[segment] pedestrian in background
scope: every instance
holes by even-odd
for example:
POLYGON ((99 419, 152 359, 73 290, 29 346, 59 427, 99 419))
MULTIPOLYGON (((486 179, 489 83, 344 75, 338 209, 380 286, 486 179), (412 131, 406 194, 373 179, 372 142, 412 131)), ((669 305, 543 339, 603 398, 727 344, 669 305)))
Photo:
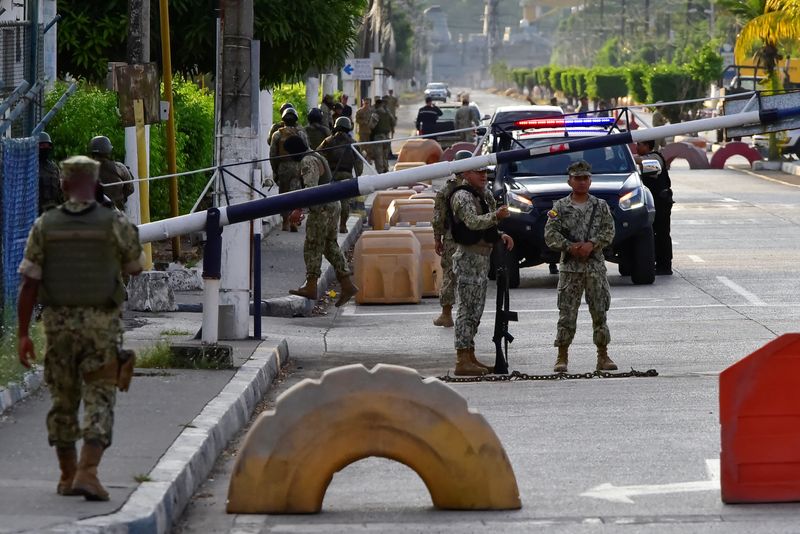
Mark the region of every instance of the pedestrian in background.
POLYGON ((555 345, 558 349, 558 357, 553 371, 559 373, 568 371, 568 349, 575 335, 578 310, 584 293, 592 319, 593 327, 593 340, 597 348, 597 370, 616 370, 617 366, 608 355, 607 348, 610 338, 606 315, 610 305, 610 294, 603 251, 613 241, 615 229, 610 209, 605 201, 589 194, 591 183, 591 165, 587 162, 579 159, 568 167, 568 183, 572 190, 572 194, 556 201, 548 213, 545 228, 545 241, 548 247, 561 252, 561 258, 558 288, 558 301, 559 315, 555 345))
POLYGON ((435 125, 438 119, 444 112, 434 104, 432 98, 429 96, 425 98, 425 105, 419 108, 417 116, 415 120, 415 126, 420 135, 430 134, 436 132, 435 125))
POLYGON ((39 133, 39 167, 38 182, 39 186, 38 209, 38 214, 41 215, 44 211, 62 204, 64 200, 60 185, 61 173, 58 164, 52 159, 53 145, 50 135, 46 132, 39 133))
POLYGON ((323 140, 329 136, 331 132, 327 127, 322 124, 323 117, 321 111, 317 108, 313 108, 307 113, 308 125, 304 128, 307 136, 310 148, 315 149, 321 144, 323 140))
MULTIPOLYGON (((469 95, 464 95, 462 98, 462 106, 456 111, 454 119, 454 125, 456 130, 467 128, 476 127, 480 124, 480 116, 476 107, 471 105, 469 95)), ((474 131, 465 131, 459 133, 463 141, 474 143, 474 131)))
POLYGON ((474 339, 483 313, 487 288, 490 257, 495 242, 502 240, 509 251, 513 249, 513 238, 499 231, 498 223, 510 215, 507 205, 496 208, 495 200, 487 187, 486 167, 462 172, 465 184, 455 188, 449 199, 451 232, 457 247, 453 257, 453 270, 455 278, 458 308, 455 324, 455 340, 456 358, 455 375, 480 376, 494 370, 490 367, 477 361, 474 339))
POLYGON ((46 339, 44 359, 44 379, 50 391, 52 406, 47 415, 48 443, 55 448, 61 474, 56 490, 59 495, 83 495, 87 500, 108 501, 110 496, 97 477, 97 470, 104 452, 111 444, 117 386, 125 392, 133 372, 133 358, 121 364, 118 358, 122 334, 121 307, 125 294, 122 273, 135 275, 142 271, 143 257, 137 229, 120 211, 102 206, 95 201, 95 191, 101 164, 83 155, 64 160, 62 184, 66 202, 57 208, 48 210, 36 220, 29 234, 22 262, 18 268, 22 279, 18 305, 18 354, 20 363, 28 369, 36 357, 29 333, 31 314, 37 299, 45 305, 42 317, 46 339), (84 443, 78 460, 76 442, 82 438, 84 443), (77 417, 83 402, 83 423, 77 417))
POLYGON ((388 172, 388 160, 391 153, 390 138, 391 140, 391 133, 395 125, 394 117, 386 110, 384 102, 380 99, 376 99, 376 103, 374 112, 377 117, 377 124, 373 127, 371 136, 373 141, 385 141, 377 144, 372 145, 375 162, 375 166, 378 173, 383 173, 388 172))
POLYGON ((112 160, 113 147, 108 137, 104 136, 96 136, 89 142, 89 150, 91 157, 100 163, 99 172, 99 180, 103 187, 103 191, 120 211, 124 211, 128 198, 134 191, 133 178, 128 168, 122 163, 112 160))

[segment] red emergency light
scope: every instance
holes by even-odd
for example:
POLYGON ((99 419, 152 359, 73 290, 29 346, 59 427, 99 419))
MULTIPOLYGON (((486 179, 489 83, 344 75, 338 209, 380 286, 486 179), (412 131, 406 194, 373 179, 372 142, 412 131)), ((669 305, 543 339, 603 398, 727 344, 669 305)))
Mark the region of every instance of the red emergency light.
POLYGON ((515 122, 515 126, 526 129, 545 128, 589 127, 607 127, 613 125, 617 120, 612 117, 587 117, 585 118, 554 118, 532 119, 524 119, 515 122))

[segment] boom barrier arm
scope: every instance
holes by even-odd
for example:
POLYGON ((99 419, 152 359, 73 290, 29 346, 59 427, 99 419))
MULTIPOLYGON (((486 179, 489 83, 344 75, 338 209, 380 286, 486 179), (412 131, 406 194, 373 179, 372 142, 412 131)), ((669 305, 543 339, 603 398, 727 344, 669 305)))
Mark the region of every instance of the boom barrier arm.
MULTIPOLYGON (((381 189, 408 185, 481 167, 542 157, 559 153, 566 153, 686 134, 760 123, 771 123, 800 115, 800 107, 743 112, 732 115, 697 120, 626 132, 579 139, 564 138, 563 143, 540 147, 510 150, 502 152, 475 156, 461 160, 440 162, 419 167, 377 175, 361 176, 354 180, 345 180, 315 187, 219 208, 221 226, 243 222, 299 208, 312 206, 368 194, 381 189)), ((206 212, 200 212, 139 225, 140 241, 146 243, 203 230, 206 223, 206 212)))

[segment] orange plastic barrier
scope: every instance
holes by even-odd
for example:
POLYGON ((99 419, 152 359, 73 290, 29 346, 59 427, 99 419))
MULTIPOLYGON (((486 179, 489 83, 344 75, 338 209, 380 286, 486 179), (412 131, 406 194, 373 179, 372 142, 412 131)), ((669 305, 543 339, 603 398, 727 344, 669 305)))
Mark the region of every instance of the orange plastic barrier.
POLYGON ((397 189, 377 191, 375 193, 369 218, 369 222, 373 229, 378 230, 383 230, 388 221, 387 210, 394 199, 406 199, 417 193, 412 189, 405 188, 403 189, 397 189))
POLYGON ((402 146, 398 155, 397 162, 423 162, 427 164, 434 163, 441 161, 443 151, 439 143, 431 139, 410 139, 402 146))
POLYGON ((721 372, 719 393, 721 434, 721 480, 722 500, 726 503, 789 502, 800 501, 800 333, 782 335, 721 372))
POLYGON ((409 229, 381 230, 364 232, 356 243, 354 254, 354 273, 355 283, 360 289, 355 299, 358 304, 375 303, 381 304, 398 303, 419 303, 421 299, 420 252, 421 248, 419 241, 409 229))
POLYGON ((435 202, 433 199, 394 199, 387 209, 387 216, 389 219, 389 225, 394 226, 398 223, 403 222, 407 222, 412 225, 421 222, 432 222, 435 202))
POLYGON ((423 297, 438 297, 440 291, 443 278, 443 273, 441 263, 441 258, 435 251, 435 243, 433 227, 428 223, 420 223, 412 227, 406 223, 400 223, 400 225, 391 227, 392 230, 411 230, 420 243, 420 272, 423 297))

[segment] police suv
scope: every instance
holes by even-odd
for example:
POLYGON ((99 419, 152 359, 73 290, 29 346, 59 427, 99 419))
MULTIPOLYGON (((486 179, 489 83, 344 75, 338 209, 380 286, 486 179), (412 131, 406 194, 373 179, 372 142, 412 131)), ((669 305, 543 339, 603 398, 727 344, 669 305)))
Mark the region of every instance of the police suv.
MULTIPOLYGON (((592 184, 589 193, 605 200, 610 207, 615 223, 615 237, 612 244, 604 250, 606 260, 618 263, 620 275, 630 276, 634 284, 652 284, 655 277, 654 244, 652 226, 655 210, 652 194, 643 184, 629 148, 625 144, 554 155, 496 166, 493 187, 496 198, 504 197, 512 215, 500 223, 500 228, 514 239, 514 250, 504 255, 508 274, 510 287, 518 287, 520 279, 519 268, 559 261, 560 253, 547 248, 544 239, 544 228, 548 212, 556 200, 568 195, 572 190, 567 183, 567 168, 572 162, 583 159, 592 165, 592 184)), ((595 126, 581 127, 579 119, 537 119, 520 122, 520 127, 527 128, 515 132, 512 149, 551 146, 556 146, 566 140, 608 134, 604 128, 595 126), (569 122, 567 127, 557 127, 569 122)), ((649 172, 661 171, 648 165, 656 162, 643 162, 643 167, 649 172)))

